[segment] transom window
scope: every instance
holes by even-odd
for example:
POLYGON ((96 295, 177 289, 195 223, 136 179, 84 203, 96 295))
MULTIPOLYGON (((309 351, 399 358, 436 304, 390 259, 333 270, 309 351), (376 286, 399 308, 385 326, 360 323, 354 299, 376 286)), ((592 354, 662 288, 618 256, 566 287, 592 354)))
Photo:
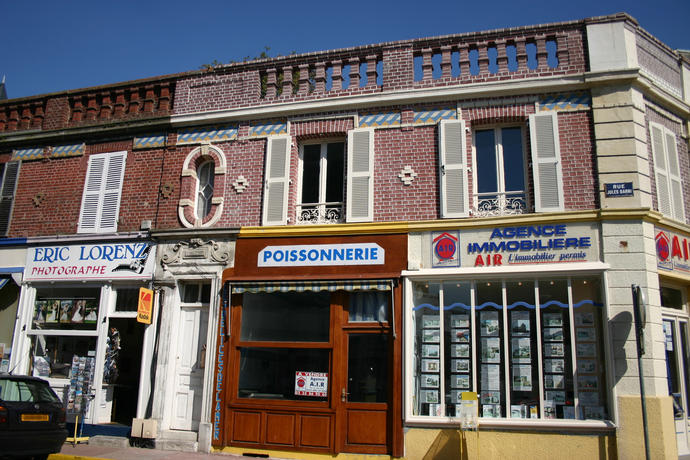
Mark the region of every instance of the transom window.
POLYGON ((525 169, 525 159, 522 127, 501 127, 497 128, 475 130, 474 135, 475 167, 475 186, 473 215, 494 215, 521 214, 527 212, 525 169))
POLYGON ((344 220, 344 142, 327 142, 329 143, 311 144, 303 145, 301 149, 301 174, 300 203, 298 207, 297 216, 298 223, 325 223, 340 222, 344 220))
POLYGON ((214 181, 215 165, 212 160, 207 160, 200 164, 197 170, 197 175, 198 179, 197 184, 197 207, 196 205, 197 218, 201 219, 207 216, 211 210, 214 187, 214 181))

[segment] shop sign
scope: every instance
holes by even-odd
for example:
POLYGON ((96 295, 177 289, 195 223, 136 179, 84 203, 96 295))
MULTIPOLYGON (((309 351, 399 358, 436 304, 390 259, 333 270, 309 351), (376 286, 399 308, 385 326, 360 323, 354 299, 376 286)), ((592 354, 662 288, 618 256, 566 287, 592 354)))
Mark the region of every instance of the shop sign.
POLYGON ((137 313, 137 321, 143 323, 147 324, 151 324, 152 318, 153 292, 152 290, 144 288, 139 288, 139 297, 137 313))
POLYGON ((450 232, 432 233, 432 267, 458 267, 460 264, 459 247, 458 249, 459 237, 459 232, 455 231, 456 232, 450 232))
POLYGON ((483 267, 513 265, 529 265, 533 264, 586 262, 598 260, 597 238, 593 225, 589 223, 577 224, 562 224, 545 224, 510 227, 498 227, 488 230, 462 232, 462 243, 465 253, 462 262, 464 267, 483 267))
POLYGON ((328 381, 328 373, 310 372, 296 371, 295 380, 295 395, 323 397, 327 397, 328 381))
POLYGON ((633 182, 625 182, 621 183, 605 183, 605 197, 630 197, 634 195, 633 186, 633 182))
POLYGON ((147 242, 130 242, 126 243, 112 243, 85 245, 73 245, 38 247, 28 248, 24 277, 28 281, 80 279, 135 279, 150 278, 153 273, 155 255, 153 250, 154 246, 147 242))
POLYGON ((376 243, 356 243, 352 244, 327 244, 272 246, 267 246, 258 253, 257 267, 286 267, 309 266, 340 266, 363 265, 381 265, 385 263, 385 250, 376 243))
POLYGON ((682 235, 670 232, 670 231, 657 228, 655 236, 658 267, 665 270, 690 273, 690 243, 687 237, 682 235))

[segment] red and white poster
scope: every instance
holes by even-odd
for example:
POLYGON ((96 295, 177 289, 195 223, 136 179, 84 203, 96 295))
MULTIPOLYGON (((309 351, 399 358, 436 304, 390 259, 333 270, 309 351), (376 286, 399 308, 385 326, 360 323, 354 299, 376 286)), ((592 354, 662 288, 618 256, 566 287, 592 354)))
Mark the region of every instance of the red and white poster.
POLYGON ((295 382, 295 395, 322 397, 327 397, 328 385, 328 373, 308 372, 296 371, 295 382))

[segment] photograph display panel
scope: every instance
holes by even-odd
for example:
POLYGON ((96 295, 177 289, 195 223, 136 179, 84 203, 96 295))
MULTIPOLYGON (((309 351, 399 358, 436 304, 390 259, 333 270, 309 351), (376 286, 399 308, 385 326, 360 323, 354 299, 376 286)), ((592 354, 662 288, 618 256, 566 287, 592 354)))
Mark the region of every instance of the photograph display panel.
POLYGON ((414 304, 413 309, 414 339, 414 375, 414 415, 439 416, 441 408, 441 356, 440 299, 439 294, 441 286, 437 283, 413 283, 413 294, 414 304))
POLYGON ((57 288, 37 288, 32 317, 32 330, 36 331, 45 330, 96 330, 99 311, 100 288, 57 288))
POLYGON ((415 333, 414 414, 438 417, 454 417, 463 391, 475 391, 479 395, 479 417, 522 419, 608 419, 602 323, 604 316, 599 279, 566 279, 514 280, 464 282, 440 282, 432 287, 432 283, 414 283, 425 286, 425 290, 416 301, 413 320, 415 333))

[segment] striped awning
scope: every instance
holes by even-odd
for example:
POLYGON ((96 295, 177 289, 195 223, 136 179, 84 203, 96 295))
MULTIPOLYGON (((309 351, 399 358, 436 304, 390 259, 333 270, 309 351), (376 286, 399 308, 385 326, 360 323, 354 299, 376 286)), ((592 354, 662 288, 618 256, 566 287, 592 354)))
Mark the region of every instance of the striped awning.
POLYGON ((340 290, 347 291, 366 291, 370 290, 389 291, 392 289, 391 284, 391 280, 336 280, 332 281, 301 281, 279 282, 243 282, 236 284, 231 282, 232 288, 232 293, 258 293, 285 292, 328 291, 332 292, 340 290))

